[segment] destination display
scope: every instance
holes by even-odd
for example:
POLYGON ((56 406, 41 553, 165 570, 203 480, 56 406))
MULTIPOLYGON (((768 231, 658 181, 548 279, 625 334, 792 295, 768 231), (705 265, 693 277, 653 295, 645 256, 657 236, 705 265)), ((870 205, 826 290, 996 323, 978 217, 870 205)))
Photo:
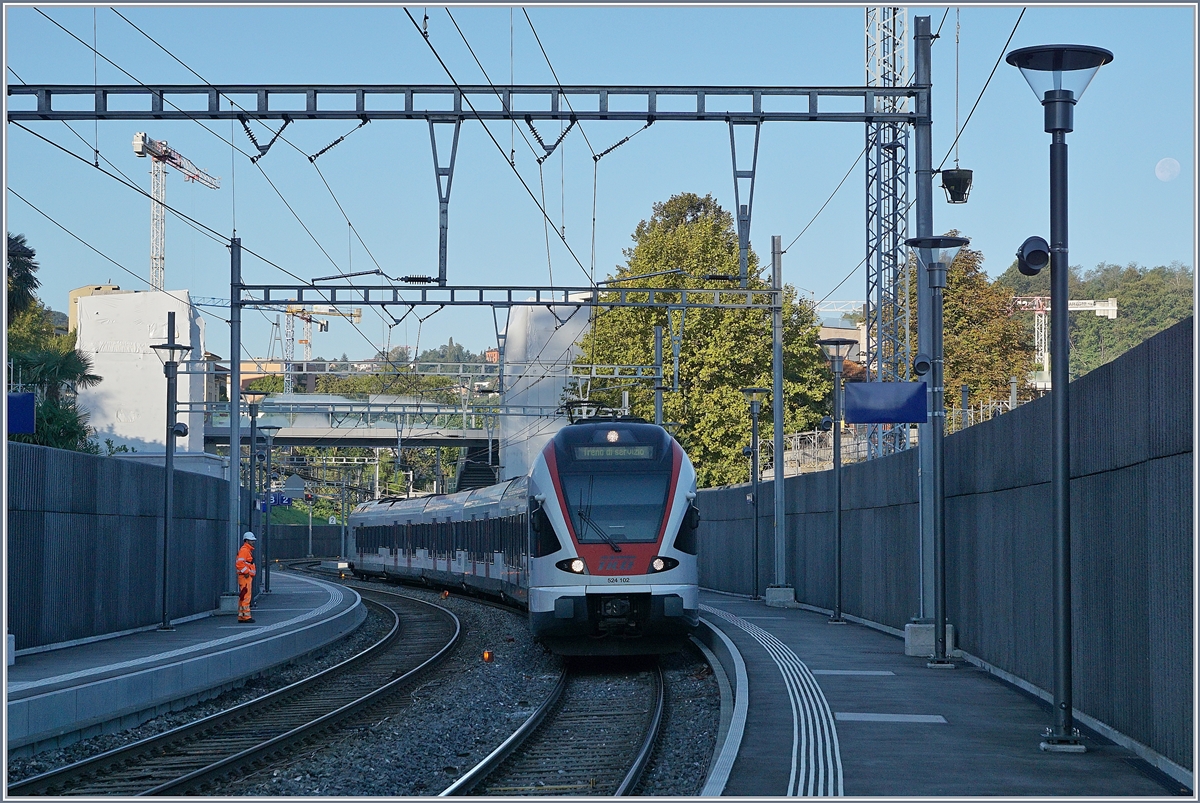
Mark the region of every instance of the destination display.
POLYGON ((620 460, 653 459, 654 453, 654 445, 647 444, 645 445, 583 445, 574 447, 574 455, 576 460, 620 460))

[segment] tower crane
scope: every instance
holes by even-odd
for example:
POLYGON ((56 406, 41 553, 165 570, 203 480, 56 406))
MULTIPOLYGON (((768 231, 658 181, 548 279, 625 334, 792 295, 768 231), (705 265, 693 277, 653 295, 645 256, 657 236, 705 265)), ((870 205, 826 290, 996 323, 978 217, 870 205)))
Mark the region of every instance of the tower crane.
POLYGON ((285 310, 286 314, 284 345, 284 394, 291 394, 294 389, 294 374, 295 346, 297 342, 295 335, 295 320, 300 319, 303 323, 303 338, 299 341, 303 346, 303 358, 306 363, 312 359, 311 339, 313 322, 317 323, 318 331, 328 331, 329 321, 315 318, 313 313, 349 319, 354 323, 361 323, 362 308, 355 308, 350 311, 343 311, 329 305, 315 305, 310 308, 302 305, 288 305, 285 310))
POLYGON ((134 152, 138 157, 151 157, 152 162, 151 177, 151 261, 150 282, 152 289, 164 289, 165 245, 165 168, 169 165, 182 173, 186 181, 195 181, 210 189, 218 189, 220 180, 199 168, 177 151, 169 147, 167 142, 152 139, 143 131, 134 134, 132 145, 134 152))
MULTIPOLYGON (((1049 296, 1018 296, 1013 299, 1013 310, 1031 311, 1035 313, 1035 360, 1044 372, 1050 372, 1050 353, 1048 347, 1048 328, 1047 317, 1051 310, 1049 296)), ((1068 311, 1091 311, 1098 317, 1104 317, 1111 320, 1117 318, 1118 311, 1116 297, 1105 300, 1086 300, 1072 299, 1068 301, 1068 311)))

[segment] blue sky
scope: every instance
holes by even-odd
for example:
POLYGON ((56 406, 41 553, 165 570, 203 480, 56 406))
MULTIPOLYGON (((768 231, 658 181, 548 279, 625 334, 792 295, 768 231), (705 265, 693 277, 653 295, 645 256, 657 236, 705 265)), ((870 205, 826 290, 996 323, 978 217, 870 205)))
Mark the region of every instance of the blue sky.
MULTIPOLYGON (((1079 104, 1070 143, 1071 261, 1089 270, 1102 262, 1195 265, 1195 6, 1029 6, 1006 49, 1022 6, 962 6, 958 63, 960 125, 1003 52, 1028 45, 1062 42, 1106 46, 1116 58, 1098 74, 1079 104), (1179 176, 1162 182, 1154 169, 1166 157, 1180 163, 1179 176)), ((228 236, 234 222, 245 246, 306 278, 381 266, 387 274, 437 274, 438 208, 427 126, 421 121, 377 121, 356 132, 317 161, 332 194, 307 158, 352 127, 344 122, 298 122, 257 166, 231 149, 251 147, 240 126, 188 122, 76 124, 40 122, 29 127, 91 161, 91 144, 147 191, 149 164, 134 156, 130 143, 136 130, 166 141, 223 182, 215 192, 167 174, 167 203, 228 236), (265 179, 260 166, 311 232, 311 237, 265 179), (365 243, 352 238, 339 204, 365 243)), ((819 7, 526 7, 562 84, 858 86, 865 82, 863 6, 819 7)), ((401 7, 134 6, 117 9, 185 64, 212 83, 451 83, 401 7)), ((597 279, 621 263, 632 232, 655 203, 680 192, 711 193, 729 210, 734 206, 728 131, 723 123, 662 123, 644 132, 600 161, 594 186, 591 154, 577 130, 543 166, 546 207, 586 269, 591 267, 592 199, 596 194, 595 261, 597 279)), ((111 280, 127 289, 145 289, 149 271, 149 200, 10 124, 5 129, 5 184, 135 276, 102 259, 7 191, 5 209, 7 231, 24 233, 39 255, 42 300, 63 311, 70 288, 111 280)), ((975 171, 974 188, 966 205, 949 205, 935 186, 934 230, 958 229, 980 249, 993 276, 1008 268, 1017 245, 1030 234, 1048 235, 1048 144, 1039 103, 1017 70, 1001 62, 959 142, 960 165, 975 171)), ((451 284, 547 284, 585 284, 585 275, 552 232, 548 258, 542 215, 478 122, 464 124, 450 203, 449 279, 451 284)), ((862 125, 782 122, 762 128, 751 241, 765 259, 775 233, 788 245, 807 226, 863 150, 862 125)), ((784 257, 785 280, 820 298, 860 300, 864 293, 865 197, 862 163, 784 257)), ((7 83, 133 83, 31 7, 7 5, 4 30, 7 83)), ((419 326, 413 318, 391 329, 368 309, 358 330, 339 320, 314 338, 314 355, 366 359, 380 344, 434 346, 451 336, 477 352, 493 343, 491 313, 481 310, 443 310, 419 326)), ((450 7, 451 12, 495 83, 516 83, 554 83, 520 7, 450 7)), ((141 82, 194 84, 201 81, 108 8, 44 6, 38 9, 98 50, 141 82)), ((168 215, 165 284, 200 296, 229 297, 227 249, 168 215)), ((933 46, 934 165, 941 164, 955 135, 955 9, 910 7, 908 20, 927 15, 942 34, 933 46)), ((444 7, 409 7, 418 21, 427 12, 430 40, 460 83, 485 82, 444 7)), ((273 314, 248 313, 243 342, 254 355, 266 355, 273 314)), ((583 129, 597 152, 637 130, 637 123, 587 123, 583 129)), ((520 173, 540 197, 538 166, 518 130, 514 144, 520 173)), ((288 281, 279 271, 249 257, 244 270, 249 282, 288 281)), ((207 348, 228 357, 228 329, 209 317, 207 348)), ((513 135, 506 123, 491 128, 506 150, 513 135)), ((261 143, 271 135, 255 122, 261 143)))

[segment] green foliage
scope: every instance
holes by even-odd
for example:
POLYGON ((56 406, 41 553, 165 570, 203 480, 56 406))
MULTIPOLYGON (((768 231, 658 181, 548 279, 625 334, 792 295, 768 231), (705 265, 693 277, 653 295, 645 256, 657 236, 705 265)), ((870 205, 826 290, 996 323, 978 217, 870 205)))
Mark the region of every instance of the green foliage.
POLYGON ((100 454, 99 444, 90 439, 92 432, 87 423, 87 414, 77 408, 74 398, 75 390, 97 385, 102 378, 94 374, 91 358, 76 349, 75 334, 55 335, 55 317, 59 315, 48 309, 36 298, 35 291, 40 284, 35 275, 39 268, 34 250, 27 244, 23 235, 8 234, 7 249, 9 318, 6 329, 9 359, 12 365, 11 380, 37 392, 35 415, 35 435, 10 435, 13 440, 47 446, 100 454))
POLYGON ((10 440, 55 448, 99 454, 100 450, 99 445, 91 439, 92 430, 87 424, 89 414, 77 408, 74 399, 64 398, 53 399, 48 397, 39 399, 35 409, 35 434, 9 434, 10 440))
MULTIPOLYGON (((664 420, 680 423, 676 436, 692 456, 701 487, 747 481, 750 468, 740 449, 750 442, 750 417, 740 387, 772 385, 770 313, 758 310, 691 310, 684 321, 679 373, 680 393, 664 393, 664 420)), ((683 273, 622 281, 621 287, 712 287, 705 274, 738 274, 738 244, 732 218, 712 197, 685 193, 654 205, 651 219, 640 221, 633 235, 634 247, 625 250, 627 264, 617 268, 615 279, 677 269, 683 273)), ((788 285, 784 296, 784 407, 786 431, 813 429, 826 409, 833 381, 816 342, 819 332, 810 309, 798 303, 795 290, 788 285)), ((664 386, 674 383, 668 311, 665 307, 650 309, 617 308, 597 315, 581 344, 581 363, 649 365, 654 363, 654 325, 664 328, 664 386)), ((624 381, 595 381, 589 389, 589 399, 614 407, 620 406, 622 389, 629 389, 632 412, 653 421, 653 388, 644 383, 634 387, 615 387, 624 381)), ((760 437, 771 438, 773 413, 768 399, 760 415, 760 437)), ((766 288, 757 257, 749 253, 751 288, 766 288)), ((678 331, 679 312, 672 315, 678 331)))
POLYGON ((54 339, 54 328, 49 310, 35 299, 34 303, 21 310, 11 314, 7 329, 7 343, 9 356, 23 352, 35 350, 54 339))
POLYGON ((41 284, 35 275, 39 267, 34 249, 29 247, 23 234, 8 233, 6 254, 7 270, 7 292, 8 314, 12 317, 37 303, 35 292, 41 284))
POLYGON ((465 348, 460 344, 456 344, 451 336, 446 344, 421 352, 418 357, 419 362, 479 363, 485 362, 484 353, 476 354, 465 348))
MULTIPOLYGON (((943 294, 943 330, 945 403, 947 407, 958 407, 961 387, 967 385, 972 399, 1007 399, 1010 393, 1009 378, 1015 376, 1018 380, 1019 394, 1028 399, 1033 393, 1027 379, 1033 368, 1033 337, 1011 313, 1013 290, 997 281, 990 281, 983 269, 984 255, 965 246, 958 254, 947 275, 947 286, 943 294)), ((915 338, 919 319, 916 292, 917 263, 914 255, 911 260, 910 306, 911 326, 915 338)), ((947 236, 959 236, 957 230, 951 230, 947 236)))
MULTIPOLYGON (((1069 278, 1069 296, 1073 299, 1100 300, 1117 298, 1118 316, 1114 321, 1084 311, 1073 312, 1069 317, 1070 357, 1070 376, 1074 379, 1110 361, 1152 336, 1194 313, 1193 294, 1194 275, 1191 268, 1177 262, 1170 265, 1147 268, 1134 263, 1124 266, 1101 262, 1093 271, 1084 272, 1077 266, 1072 266, 1069 278)), ((1015 290, 1015 295, 1050 296, 1048 270, 1035 277, 1026 277, 1019 273, 1014 263, 995 283, 1015 290)), ((1033 342, 1033 312, 1022 312, 1015 316, 1025 328, 1028 341, 1033 342)))

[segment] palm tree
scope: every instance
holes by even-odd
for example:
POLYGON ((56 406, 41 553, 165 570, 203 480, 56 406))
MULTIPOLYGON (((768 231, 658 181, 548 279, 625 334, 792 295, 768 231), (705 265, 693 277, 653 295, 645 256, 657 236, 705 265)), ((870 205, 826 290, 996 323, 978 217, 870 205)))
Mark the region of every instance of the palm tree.
POLYGON ((10 318, 34 304, 36 300, 35 290, 41 285, 35 274, 39 267, 34 249, 29 247, 23 234, 14 235, 10 233, 7 236, 7 272, 8 314, 10 318))
POLYGON ((14 369, 20 367, 25 383, 38 386, 43 392, 46 399, 58 403, 64 391, 73 393, 79 388, 93 387, 101 381, 101 377, 92 373, 93 365, 91 358, 73 347, 72 337, 61 337, 42 348, 13 355, 14 369))

